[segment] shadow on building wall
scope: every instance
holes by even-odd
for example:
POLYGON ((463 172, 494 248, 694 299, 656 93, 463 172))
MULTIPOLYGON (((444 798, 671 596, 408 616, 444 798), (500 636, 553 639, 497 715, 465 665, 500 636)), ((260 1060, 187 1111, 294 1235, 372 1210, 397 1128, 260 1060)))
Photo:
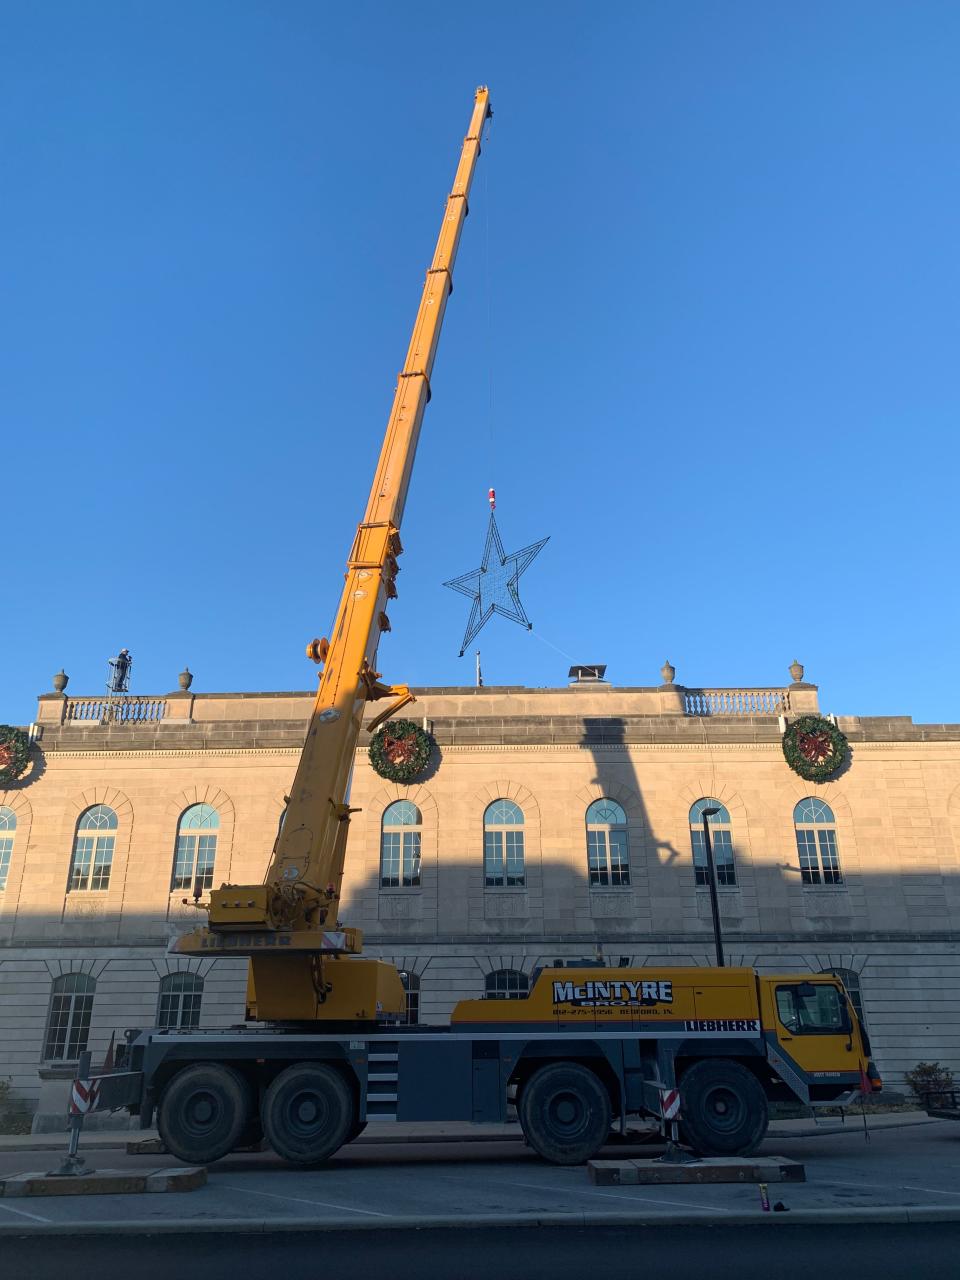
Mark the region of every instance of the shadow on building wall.
MULTIPOLYGON (((468 848, 439 848, 421 870, 420 886, 384 892, 378 874, 348 884, 341 914, 345 922, 364 928, 368 954, 385 958, 419 980, 419 1011, 423 1021, 443 1021, 455 1000, 483 995, 491 975, 509 970, 529 978, 538 966, 600 958, 608 965, 704 965, 713 963, 713 937, 706 889, 696 888, 690 842, 652 830, 641 768, 628 758, 622 721, 606 719, 587 722, 583 742, 595 765, 568 838, 573 857, 553 859, 551 827, 541 814, 542 840, 525 865, 525 885, 502 891, 484 884, 482 803, 468 848), (589 885, 585 814, 590 801, 601 796, 616 799, 628 813, 630 884, 616 887, 589 885)), ((754 965, 765 972, 844 970, 860 975, 864 1010, 881 1070, 894 1077, 923 1057, 957 1066, 955 1045, 960 1041, 960 878, 944 872, 874 874, 855 864, 853 838, 838 819, 842 886, 804 888, 786 814, 781 858, 771 859, 736 843, 737 813, 732 814, 738 887, 720 894, 728 964, 754 965)), ((194 914, 138 913, 109 916, 93 909, 64 918, 62 890, 59 909, 0 917, 0 1077, 13 1076, 18 1089, 34 1093, 50 1022, 52 993, 57 979, 80 972, 94 980, 89 1039, 95 1062, 102 1061, 112 1035, 156 1023, 161 982, 171 973, 190 972, 203 978, 201 1025, 217 1028, 237 1024, 243 1015, 246 961, 242 958, 192 959, 166 954, 170 936, 196 923, 194 914)))

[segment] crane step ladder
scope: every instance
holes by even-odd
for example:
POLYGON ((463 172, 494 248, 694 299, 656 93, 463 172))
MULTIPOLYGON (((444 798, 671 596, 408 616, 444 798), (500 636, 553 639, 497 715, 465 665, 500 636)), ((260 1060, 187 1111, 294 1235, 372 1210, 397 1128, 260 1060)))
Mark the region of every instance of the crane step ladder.
POLYGON ((367 1098, 367 1120, 381 1122, 397 1121, 399 1042, 383 1042, 378 1044, 375 1052, 370 1052, 368 1057, 367 1098))

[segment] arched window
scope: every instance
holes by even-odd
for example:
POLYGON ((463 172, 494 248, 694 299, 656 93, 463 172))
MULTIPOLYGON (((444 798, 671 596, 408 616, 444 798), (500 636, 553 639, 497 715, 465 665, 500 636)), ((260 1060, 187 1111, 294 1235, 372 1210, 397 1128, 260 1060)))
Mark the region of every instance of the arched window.
POLYGON ((177 972, 165 976, 160 981, 157 1026, 162 1029, 186 1029, 199 1027, 203 981, 199 975, 189 972, 177 972))
POLYGON ((489 887, 523 887, 525 883, 524 852, 523 812, 512 800, 498 799, 488 806, 484 814, 484 863, 485 885, 489 887))
POLYGON ((419 1023, 420 985, 420 977, 414 973, 403 971, 400 976, 406 995, 406 1006, 404 1015, 400 1022, 409 1025, 415 1025, 419 1023))
POLYGON ((501 969, 487 973, 485 981, 485 993, 487 999, 519 999, 527 996, 529 988, 529 980, 527 975, 521 971, 513 969, 501 969))
POLYGON ((108 890, 118 821, 116 813, 110 807, 100 804, 87 809, 80 818, 77 826, 67 891, 103 891, 108 890))
POLYGON ((818 798, 809 797, 800 801, 794 808, 794 820, 802 883, 813 885, 817 884, 838 885, 843 882, 839 864, 834 814, 828 805, 818 798))
POLYGON ((703 810, 716 808, 720 811, 708 819, 717 886, 735 887, 737 882, 733 851, 730 817, 726 808, 713 798, 701 798, 691 807, 689 816, 696 886, 709 886, 709 878, 703 829, 703 810))
POLYGON ((53 983, 50 1008, 47 1023, 43 1056, 45 1061, 73 1061, 87 1048, 89 1029, 96 983, 94 979, 85 973, 71 973, 57 978, 53 983))
POLYGON ((822 971, 829 973, 840 979, 862 1027, 866 1025, 863 1012, 862 995, 859 974, 853 970, 844 968, 833 968, 822 971))
POLYGON ((411 801, 401 800, 388 805, 383 814, 381 841, 381 887, 419 887, 421 882, 421 845, 422 817, 418 808, 411 801))
POLYGON ((13 810, 4 806, 0 806, 0 891, 5 890, 13 846, 14 834, 16 827, 16 816, 13 810))
POLYGON ((587 842, 589 880, 590 886, 625 886, 630 884, 627 820, 623 808, 611 799, 603 798, 593 802, 586 811, 587 842))
POLYGON ((219 814, 210 804, 200 803, 188 807, 182 814, 178 823, 171 890, 210 890, 213 884, 219 814))

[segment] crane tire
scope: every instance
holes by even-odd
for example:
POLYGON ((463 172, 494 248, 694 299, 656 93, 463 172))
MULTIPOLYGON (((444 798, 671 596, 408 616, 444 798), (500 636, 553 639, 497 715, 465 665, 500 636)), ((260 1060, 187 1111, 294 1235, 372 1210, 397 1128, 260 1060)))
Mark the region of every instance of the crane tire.
POLYGON ((596 1154, 609 1137, 612 1112, 610 1097, 606 1087, 592 1071, 576 1063, 555 1063, 539 1068, 528 1080, 520 1095, 518 1111, 523 1133, 530 1146, 544 1159, 554 1164, 567 1165, 582 1164, 596 1154))
POLYGON ((352 1142, 367 1128, 367 1121, 362 1121, 356 1120, 352 1126, 345 1140, 345 1144, 352 1142))
POLYGON ((695 1151, 704 1156, 724 1156, 747 1155, 755 1151, 765 1136, 769 1120, 767 1100, 761 1084, 749 1070, 737 1062, 720 1059, 705 1059, 689 1067, 680 1080, 680 1127, 683 1138, 695 1151))
POLYGON ((347 1141, 356 1124, 356 1109, 353 1093, 344 1078, 333 1068, 323 1064, 301 1063, 287 1068, 273 1080, 263 1099, 261 1113, 265 1138, 271 1148, 287 1162, 302 1166, 323 1163, 347 1141))
POLYGON ((177 1158, 190 1164, 206 1164, 217 1160, 234 1149, 249 1122, 252 1106, 250 1089, 243 1077, 227 1065, 199 1063, 186 1067, 168 1082, 161 1096, 158 1117, 158 1131, 165 1146, 177 1158))

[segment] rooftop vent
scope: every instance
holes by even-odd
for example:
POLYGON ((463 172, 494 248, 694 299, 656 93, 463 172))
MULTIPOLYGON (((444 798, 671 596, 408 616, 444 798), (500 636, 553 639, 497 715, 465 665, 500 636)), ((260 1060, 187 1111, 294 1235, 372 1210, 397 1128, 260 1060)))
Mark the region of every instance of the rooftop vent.
POLYGON ((605 680, 606 664, 591 664, 589 665, 577 665, 571 666, 568 673, 571 685, 596 685, 602 683, 607 683, 605 680))

